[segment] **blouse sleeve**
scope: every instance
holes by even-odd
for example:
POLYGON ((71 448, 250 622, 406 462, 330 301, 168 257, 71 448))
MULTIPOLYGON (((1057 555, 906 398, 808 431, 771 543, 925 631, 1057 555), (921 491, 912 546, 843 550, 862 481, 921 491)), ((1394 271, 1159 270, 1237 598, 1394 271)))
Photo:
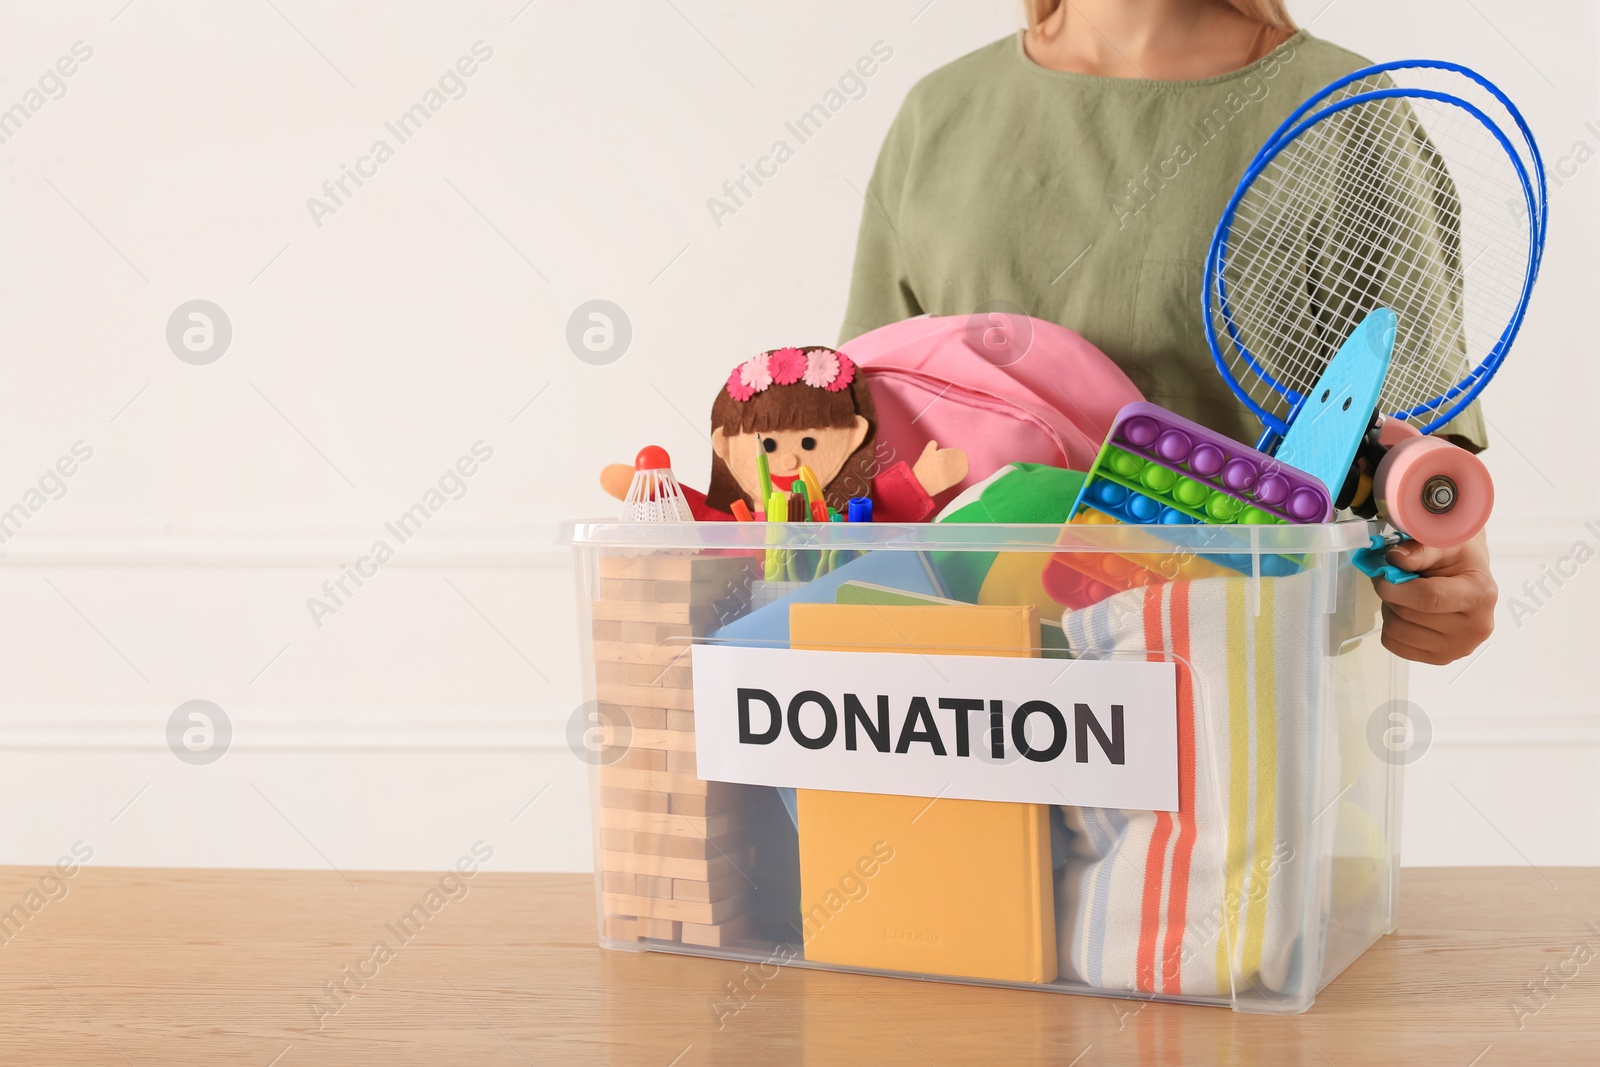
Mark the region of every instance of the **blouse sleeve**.
POLYGON ((914 293, 905 258, 905 245, 898 222, 904 186, 908 174, 911 136, 907 108, 903 106, 886 136, 872 176, 866 188, 845 321, 841 330, 840 345, 879 326, 921 315, 924 310, 914 293))
MULTIPOLYGON (((1312 289, 1323 313, 1331 312, 1334 321, 1350 321, 1377 302, 1388 305, 1398 316, 1398 332, 1390 373, 1390 385, 1399 383, 1413 401, 1443 395, 1469 374, 1462 290, 1464 268, 1458 192, 1444 162, 1407 103, 1395 99, 1374 133, 1364 130, 1347 138, 1341 170, 1344 177, 1335 206, 1340 218, 1379 221, 1365 238, 1367 262, 1382 264, 1374 277, 1357 277, 1348 265, 1322 260, 1313 267, 1312 289), (1398 207, 1416 223, 1399 232, 1381 224, 1398 207), (1424 351, 1431 365, 1421 366, 1424 351)), ((1486 446, 1484 419, 1476 401, 1435 432, 1477 452, 1486 446)))

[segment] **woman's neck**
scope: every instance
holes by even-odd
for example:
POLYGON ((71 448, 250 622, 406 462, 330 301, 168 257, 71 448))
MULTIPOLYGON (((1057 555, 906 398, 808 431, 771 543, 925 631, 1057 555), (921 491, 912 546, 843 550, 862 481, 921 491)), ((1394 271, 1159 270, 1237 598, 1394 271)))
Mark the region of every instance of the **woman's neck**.
POLYGON ((1193 80, 1221 75, 1245 67, 1290 36, 1289 31, 1267 27, 1249 18, 1221 0, 1062 0, 1060 8, 1024 39, 1028 58, 1049 69, 1108 77, 1162 80, 1193 80))

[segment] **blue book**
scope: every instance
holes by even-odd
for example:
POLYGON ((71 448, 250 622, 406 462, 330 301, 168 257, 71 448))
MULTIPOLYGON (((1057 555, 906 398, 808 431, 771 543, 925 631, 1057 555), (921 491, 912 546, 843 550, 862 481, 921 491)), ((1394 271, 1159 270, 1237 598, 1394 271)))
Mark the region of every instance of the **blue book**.
POLYGON ((709 636, 712 642, 747 643, 768 647, 787 647, 789 643, 789 606, 798 603, 835 603, 840 586, 847 582, 858 582, 919 595, 943 597, 948 595, 924 553, 911 551, 875 550, 867 553, 822 576, 807 582, 773 601, 726 625, 709 636))

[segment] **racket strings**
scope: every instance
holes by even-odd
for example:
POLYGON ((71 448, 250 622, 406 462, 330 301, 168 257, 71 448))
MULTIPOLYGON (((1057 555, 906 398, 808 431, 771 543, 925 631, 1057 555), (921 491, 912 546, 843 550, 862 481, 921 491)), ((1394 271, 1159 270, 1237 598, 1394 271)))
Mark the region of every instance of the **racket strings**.
MULTIPOLYGON (((1392 307, 1399 319, 1396 349, 1380 405, 1390 412, 1443 404, 1488 356, 1519 306, 1529 253, 1527 202, 1509 158, 1484 125, 1459 107, 1430 100, 1381 99, 1359 103, 1312 124, 1262 169, 1236 207, 1211 301, 1215 328, 1236 382, 1259 404, 1282 419, 1319 376, 1342 341, 1374 306, 1392 307)), ((1356 83, 1352 91, 1375 87, 1381 78, 1356 83)), ((1430 419, 1426 410, 1413 416, 1420 423, 1430 419)))
MULTIPOLYGON (((1523 133, 1520 119, 1489 89, 1451 68, 1416 64, 1404 67, 1404 79, 1408 89, 1440 92, 1466 101, 1483 113, 1495 127, 1504 132, 1514 145, 1530 176, 1537 170, 1534 147, 1523 133)), ((1330 103, 1370 91, 1396 88, 1391 72, 1371 73, 1326 96, 1324 103, 1330 103)), ((1407 98, 1424 119, 1424 128, 1432 129, 1431 120, 1451 108, 1434 99, 1418 96, 1407 98)), ((1485 138, 1475 142, 1478 162, 1497 161, 1503 150, 1493 139, 1485 138)), ((1525 211, 1525 201, 1518 195, 1514 207, 1525 211)))

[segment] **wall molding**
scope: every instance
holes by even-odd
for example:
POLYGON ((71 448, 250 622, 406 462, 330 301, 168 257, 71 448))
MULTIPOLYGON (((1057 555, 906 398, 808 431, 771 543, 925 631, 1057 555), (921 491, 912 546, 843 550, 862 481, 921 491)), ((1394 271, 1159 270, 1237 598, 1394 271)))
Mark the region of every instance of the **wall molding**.
POLYGON ((402 544, 381 523, 322 527, 81 530, 36 531, 27 527, 0 546, 0 569, 52 567, 111 568, 199 568, 254 569, 339 567, 368 552, 375 539, 384 538, 396 552, 384 569, 479 568, 546 570, 569 566, 572 550, 558 543, 554 526, 488 528, 477 530, 424 530, 402 544))
MULTIPOLYGON (((464 708, 440 706, 423 708, 338 710, 279 707, 226 708, 232 729, 230 750, 311 752, 388 751, 508 751, 555 752, 568 750, 565 716, 523 708, 464 708)), ((0 706, 0 748, 12 750, 157 751, 167 749, 166 725, 172 709, 114 706, 22 708, 0 706)))

